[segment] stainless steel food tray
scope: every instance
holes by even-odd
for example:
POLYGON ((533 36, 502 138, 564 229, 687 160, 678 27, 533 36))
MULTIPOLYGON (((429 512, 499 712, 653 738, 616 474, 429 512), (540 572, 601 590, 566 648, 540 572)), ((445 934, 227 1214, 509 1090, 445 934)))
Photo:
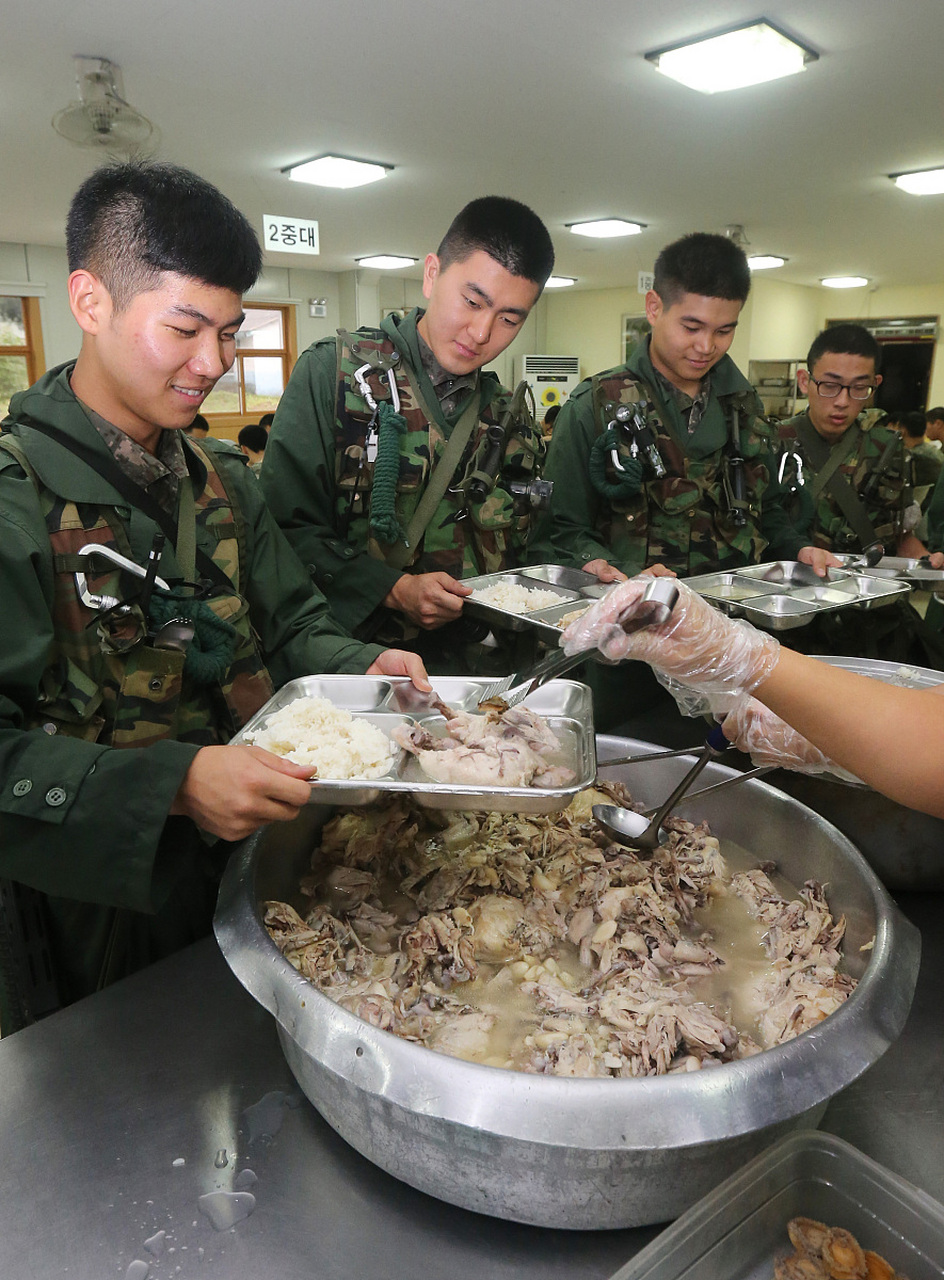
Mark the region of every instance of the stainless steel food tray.
POLYGON ((828 568, 825 578, 820 578, 809 565, 794 561, 774 561, 731 571, 702 575, 686 579, 686 585, 730 615, 745 618, 761 628, 780 631, 807 625, 817 616, 847 608, 869 609, 889 604, 910 592, 909 584, 882 580, 843 569, 828 568))
POLYGON ((862 1247, 882 1255, 899 1273, 913 1280, 937 1280, 944 1269, 944 1206, 838 1137, 813 1131, 792 1135, 775 1144, 687 1211, 620 1270, 610 1280, 772 1280, 776 1260, 793 1252, 785 1228, 792 1217, 807 1217, 850 1230, 862 1247))
POLYGON ((920 560, 903 557, 884 556, 874 567, 858 567, 859 556, 837 556, 843 563, 843 568, 847 568, 851 571, 871 578, 908 585, 912 589, 927 591, 936 595, 944 594, 944 570, 933 570, 920 560))
POLYGON ((912 689, 924 689, 933 688, 944 683, 944 671, 904 663, 841 655, 816 655, 816 660, 841 669, 890 684, 912 689))
MULTIPOLYGON (((416 758, 400 749, 389 772, 376 779, 312 779, 310 804, 365 805, 390 792, 410 793, 424 806, 433 808, 509 812, 553 813, 563 810, 578 791, 591 784, 597 772, 591 694, 587 686, 570 680, 551 680, 522 703, 546 718, 562 744, 562 752, 549 760, 574 770, 573 782, 562 788, 465 786, 438 784, 424 775, 416 758)), ((244 745, 272 714, 301 697, 320 696, 389 733, 398 725, 415 721, 423 724, 437 737, 445 734, 445 719, 430 707, 410 682, 404 678, 342 675, 322 675, 297 679, 286 684, 244 726, 231 742, 244 745)), ((475 711, 490 681, 438 676, 431 681, 439 697, 456 710, 475 711)))
POLYGON ((536 629, 555 643, 561 629, 556 626, 557 617, 582 603, 587 603, 606 594, 613 584, 603 584, 593 575, 577 569, 556 565, 540 565, 463 579, 464 584, 477 591, 500 583, 551 591, 559 597, 559 604, 547 606, 543 609, 519 614, 467 597, 464 602, 464 611, 489 623, 493 628, 516 631, 536 629))

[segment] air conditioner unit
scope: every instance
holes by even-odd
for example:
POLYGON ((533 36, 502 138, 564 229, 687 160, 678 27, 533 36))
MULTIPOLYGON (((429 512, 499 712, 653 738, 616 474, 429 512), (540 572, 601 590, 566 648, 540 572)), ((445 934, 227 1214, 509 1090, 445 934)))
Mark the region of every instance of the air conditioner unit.
POLYGON ((516 381, 526 380, 532 388, 539 418, 554 404, 563 404, 580 381, 579 356, 525 355, 520 358, 520 365, 516 381))

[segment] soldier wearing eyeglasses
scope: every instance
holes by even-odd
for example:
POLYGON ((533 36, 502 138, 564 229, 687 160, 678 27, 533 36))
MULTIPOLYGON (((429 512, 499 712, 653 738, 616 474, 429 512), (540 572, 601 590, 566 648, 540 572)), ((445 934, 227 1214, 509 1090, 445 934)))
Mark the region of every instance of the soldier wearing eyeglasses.
MULTIPOLYGON (((921 512, 913 501, 911 466, 899 433, 877 424, 881 414, 870 405, 881 380, 879 344, 863 325, 843 324, 827 328, 816 337, 797 376, 799 394, 809 397, 806 411, 779 425, 778 478, 790 494, 786 505, 795 526, 803 532, 812 545, 830 552, 829 563, 839 565, 838 554, 860 553, 880 543, 886 555, 918 558, 928 551, 912 530, 921 512)), ((853 617, 845 612, 823 616, 797 640, 797 645, 812 651, 841 653, 942 665, 943 652, 913 643, 925 629, 912 609, 887 608, 853 617)), ((934 568, 944 567, 944 555, 939 553, 930 560, 934 568)))
POLYGON ((897 433, 877 424, 878 412, 870 407, 874 392, 881 383, 879 345, 866 328, 852 323, 829 327, 816 337, 807 356, 807 368, 798 370, 798 391, 809 398, 806 411, 780 425, 779 475, 792 494, 789 504, 795 524, 806 531, 812 544, 834 553, 859 553, 878 541, 887 554, 918 557, 927 551, 910 530, 911 480, 906 451, 897 433))

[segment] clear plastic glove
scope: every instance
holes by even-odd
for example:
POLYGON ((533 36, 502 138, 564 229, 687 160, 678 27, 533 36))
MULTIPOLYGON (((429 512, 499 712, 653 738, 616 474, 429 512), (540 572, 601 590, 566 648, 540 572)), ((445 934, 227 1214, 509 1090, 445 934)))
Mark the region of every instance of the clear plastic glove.
POLYGON ((627 621, 643 621, 651 606, 640 599, 651 579, 641 574, 612 589, 571 624, 562 634, 561 645, 568 654, 598 649, 610 661, 637 660, 648 662, 677 699, 676 685, 696 695, 697 715, 702 708, 721 713, 730 710, 742 696, 750 693, 771 674, 779 658, 779 641, 744 622, 728 618, 679 581, 679 598, 670 617, 659 626, 644 626, 628 635, 621 625, 627 621))
POLYGON ((773 712, 754 698, 746 697, 723 719, 723 733, 740 750, 748 754, 756 766, 773 766, 807 774, 829 773, 845 781, 856 782, 861 781, 836 764, 805 738, 773 712))

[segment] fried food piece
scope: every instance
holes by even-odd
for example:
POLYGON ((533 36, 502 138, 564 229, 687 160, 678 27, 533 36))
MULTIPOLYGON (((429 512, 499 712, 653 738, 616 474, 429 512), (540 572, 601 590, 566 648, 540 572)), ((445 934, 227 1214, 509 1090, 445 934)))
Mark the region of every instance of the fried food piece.
POLYGON ((896 1272, 885 1259, 873 1251, 867 1249, 864 1253, 867 1280, 896 1280, 896 1272))
POLYGON ((830 1230, 825 1224, 806 1217, 798 1217, 791 1220, 788 1224, 787 1229, 790 1240, 797 1252, 804 1256, 819 1259, 822 1255, 822 1249, 830 1230))
POLYGON ((835 1228, 829 1231, 822 1247, 822 1257, 830 1277, 834 1280, 864 1280, 867 1274, 864 1252, 855 1238, 850 1232, 841 1228, 835 1228))
POLYGON ((827 1275, 822 1262, 810 1257, 797 1253, 788 1257, 780 1259, 775 1263, 774 1280, 826 1280, 827 1275))

